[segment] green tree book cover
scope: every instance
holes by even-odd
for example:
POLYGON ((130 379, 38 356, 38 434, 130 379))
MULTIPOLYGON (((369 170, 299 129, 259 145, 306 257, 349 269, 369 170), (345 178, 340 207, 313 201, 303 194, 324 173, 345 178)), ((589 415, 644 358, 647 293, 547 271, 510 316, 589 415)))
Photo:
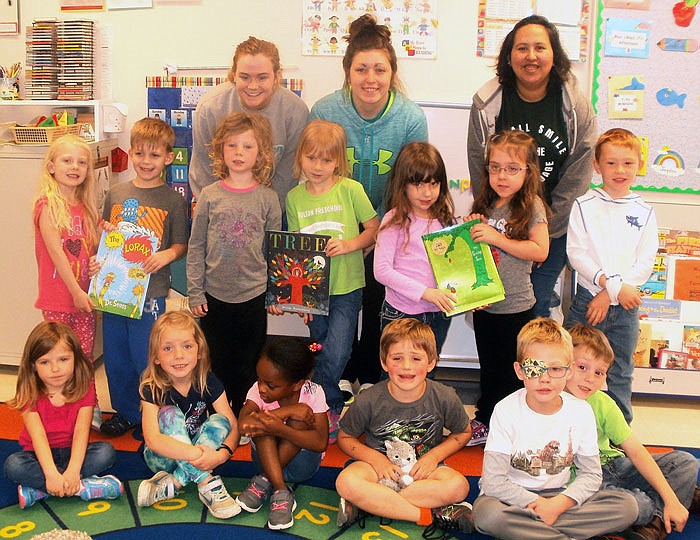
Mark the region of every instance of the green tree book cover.
POLYGON ((480 221, 472 220, 421 236, 437 283, 438 288, 450 291, 457 296, 458 301, 453 311, 446 314, 450 316, 498 302, 505 298, 503 286, 489 245, 483 242, 473 242, 470 232, 471 227, 480 221))

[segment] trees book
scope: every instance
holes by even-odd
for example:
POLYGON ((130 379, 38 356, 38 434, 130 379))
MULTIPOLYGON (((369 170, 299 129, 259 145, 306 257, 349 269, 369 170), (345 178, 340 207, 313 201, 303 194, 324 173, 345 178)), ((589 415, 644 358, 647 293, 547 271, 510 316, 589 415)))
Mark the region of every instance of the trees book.
POLYGON ((473 242, 470 232, 473 225, 480 220, 472 220, 421 236, 439 289, 450 290, 458 299, 455 309, 446 314, 450 316, 480 307, 498 302, 505 298, 504 290, 490 247, 486 242, 473 242))
POLYGON ((143 311, 150 275, 144 271, 142 265, 157 249, 159 239, 146 228, 122 221, 111 231, 103 231, 97 251, 97 262, 101 264, 100 271, 91 278, 89 294, 95 305, 95 309, 131 318, 140 319, 143 311))
POLYGON ((328 315, 329 305, 330 258, 325 253, 325 248, 330 236, 282 231, 267 231, 268 286, 266 296, 266 307, 274 305, 283 311, 324 315, 328 315))

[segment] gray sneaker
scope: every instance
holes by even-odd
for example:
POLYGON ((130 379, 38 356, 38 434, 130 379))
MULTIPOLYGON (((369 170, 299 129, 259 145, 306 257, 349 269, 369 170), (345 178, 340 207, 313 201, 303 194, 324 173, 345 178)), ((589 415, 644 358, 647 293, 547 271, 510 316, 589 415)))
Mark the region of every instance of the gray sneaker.
POLYGON ((336 524, 339 527, 349 527, 356 522, 360 522, 360 527, 364 529, 364 521, 367 514, 349 501, 341 497, 338 506, 338 514, 336 524))
POLYGON ((222 481, 220 476, 214 476, 205 484, 198 487, 199 499, 208 509, 212 516, 219 519, 227 519, 236 515, 241 512, 241 508, 233 498, 228 493, 222 481))
POLYGON ((159 471, 151 478, 141 482, 138 489, 137 500, 138 506, 144 507, 151 506, 157 502, 170 499, 176 496, 179 493, 175 486, 175 478, 170 474, 165 471, 159 471))
POLYGON ((262 506, 266 500, 271 490, 271 484, 268 479, 261 475, 255 475, 252 479, 244 491, 237 496, 236 501, 240 507, 248 512, 253 513, 257 512, 262 506))
POLYGON ((271 495, 270 502, 270 511, 268 517, 268 528, 274 530, 286 529, 294 525, 293 513, 297 506, 292 490, 277 490, 271 495))

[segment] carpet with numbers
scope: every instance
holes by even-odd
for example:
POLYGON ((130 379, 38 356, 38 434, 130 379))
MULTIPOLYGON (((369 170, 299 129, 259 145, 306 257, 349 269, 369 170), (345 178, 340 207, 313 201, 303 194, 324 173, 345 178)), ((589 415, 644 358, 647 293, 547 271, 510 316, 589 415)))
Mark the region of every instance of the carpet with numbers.
MULTIPOLYGON (((367 519, 363 528, 356 524, 346 530, 335 527, 338 497, 334 490, 335 477, 348 458, 334 444, 329 447, 319 472, 305 484, 293 486, 298 506, 294 514, 295 524, 285 531, 272 531, 266 528, 267 514, 265 506, 256 514, 242 513, 228 520, 219 520, 210 516, 199 500, 195 486, 187 486, 176 498, 142 509, 135 504, 139 481, 152 475, 137 451, 141 443, 130 432, 121 437, 111 439, 92 431, 91 440, 109 440, 118 451, 117 463, 109 472, 124 481, 125 494, 118 500, 85 502, 78 498, 48 498, 23 511, 18 507, 16 486, 2 477, 0 481, 0 539, 30 540, 33 536, 55 529, 83 531, 96 540, 137 540, 161 537, 170 540, 219 540, 223 537, 245 536, 246 540, 266 540, 283 537, 325 540, 402 540, 422 538, 423 528, 411 523, 401 521, 385 522, 375 518, 367 519)), ((250 446, 237 448, 232 459, 215 471, 222 476, 229 493, 236 494, 244 489, 254 472, 250 457, 250 446)), ((468 499, 472 503, 478 492, 477 482, 481 471, 483 447, 463 449, 448 460, 448 464, 468 477, 471 487, 468 499)), ((19 414, 0 403, 0 461, 19 449, 17 438, 22 425, 19 414)), ((692 516, 685 531, 671 536, 680 540, 700 538, 700 516, 692 516)), ((469 540, 485 540, 485 536, 475 533, 471 534, 451 533, 448 537, 469 540)), ((700 457, 700 450, 690 450, 696 457, 700 457)))

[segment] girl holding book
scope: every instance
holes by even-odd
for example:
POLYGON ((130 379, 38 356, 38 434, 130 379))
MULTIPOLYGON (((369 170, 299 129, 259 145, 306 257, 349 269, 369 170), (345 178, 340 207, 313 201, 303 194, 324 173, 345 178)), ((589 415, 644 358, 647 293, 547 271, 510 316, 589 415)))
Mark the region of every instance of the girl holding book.
POLYGON ((334 442, 337 435, 337 425, 344 402, 338 383, 350 355, 365 282, 363 251, 372 246, 379 223, 374 209, 361 184, 347 177, 349 168, 346 150, 347 145, 345 132, 339 124, 322 120, 312 120, 301 134, 295 158, 295 174, 305 182, 289 191, 286 205, 290 231, 330 235, 331 239, 327 243, 325 252, 331 258, 329 315, 325 316, 317 315, 304 315, 312 340, 321 345, 313 380, 323 387, 329 409, 330 434, 329 441, 334 442), (364 229, 360 233, 360 223, 364 229))
MULTIPOLYGON (((92 301, 88 294, 90 257, 95 253, 98 237, 97 232, 98 214, 95 202, 95 182, 91 151, 86 142, 74 135, 66 135, 57 139, 49 148, 43 162, 39 192, 34 204, 35 252, 38 269, 38 296, 34 306, 41 310, 43 319, 47 321, 59 321, 68 325, 76 333, 85 356, 92 362, 96 323, 92 301)), ((92 422, 93 429, 99 429, 101 425, 101 413, 96 405, 92 422)))
POLYGON ((485 179, 472 207, 472 212, 465 220, 481 219, 470 229, 473 241, 489 243, 505 290, 505 300, 475 311, 473 315, 475 339, 480 365, 480 383, 481 395, 477 403, 471 445, 485 443, 492 411, 497 402, 522 386, 511 366, 516 354, 517 335, 522 327, 535 316, 533 310, 535 298, 530 278, 532 265, 546 260, 549 251, 548 209, 543 200, 536 141, 531 136, 521 130, 507 130, 491 136, 487 142, 483 172, 485 179))
POLYGON ((272 134, 269 122, 261 115, 238 112, 232 114, 221 121, 214 134, 211 145, 214 172, 219 181, 204 188, 199 197, 194 215, 188 251, 187 274, 190 307, 194 315, 201 318, 201 326, 209 345, 212 369, 223 384, 236 415, 243 405, 247 391, 256 379, 255 366, 266 339, 267 321, 265 298, 267 283, 267 265, 264 245, 266 230, 279 230, 281 226, 281 209, 278 196, 271 187, 273 164, 272 134))
POLYGON ((454 206, 448 187, 446 169, 441 155, 433 145, 425 142, 413 142, 404 146, 396 159, 388 189, 388 211, 382 220, 375 247, 374 266, 375 279, 386 287, 386 294, 380 315, 381 330, 393 320, 408 317, 415 318, 429 325, 435 335, 438 355, 446 338, 450 323, 446 313, 452 311, 457 300, 453 293, 438 288, 422 240, 422 235, 437 231, 454 223, 454 206))

